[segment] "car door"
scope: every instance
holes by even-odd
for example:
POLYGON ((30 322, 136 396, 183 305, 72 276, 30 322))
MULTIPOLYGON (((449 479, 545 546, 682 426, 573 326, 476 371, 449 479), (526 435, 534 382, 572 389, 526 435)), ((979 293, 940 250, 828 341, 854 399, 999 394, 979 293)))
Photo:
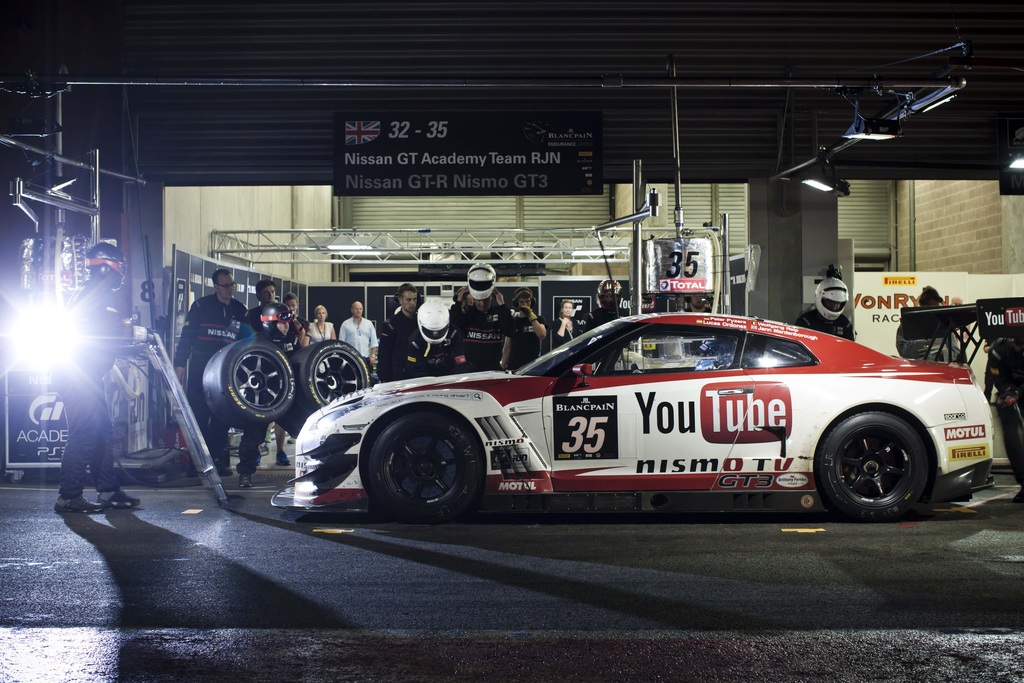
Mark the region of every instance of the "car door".
POLYGON ((594 372, 573 382, 559 381, 544 403, 545 427, 553 470, 552 477, 555 491, 666 490, 711 490, 719 473, 726 469, 736 432, 727 430, 729 422, 708 410, 722 410, 729 403, 722 399, 750 384, 738 367, 741 333, 730 330, 711 330, 697 326, 649 325, 586 358, 594 372))
POLYGON ((733 447, 727 466, 716 481, 715 489, 752 492, 813 488, 807 453, 792 453, 788 447, 798 414, 796 395, 800 382, 827 383, 827 378, 813 373, 817 360, 799 341, 753 333, 746 337, 742 360, 745 380, 732 386, 726 384, 713 387, 714 395, 711 400, 716 406, 708 408, 732 435, 733 447))

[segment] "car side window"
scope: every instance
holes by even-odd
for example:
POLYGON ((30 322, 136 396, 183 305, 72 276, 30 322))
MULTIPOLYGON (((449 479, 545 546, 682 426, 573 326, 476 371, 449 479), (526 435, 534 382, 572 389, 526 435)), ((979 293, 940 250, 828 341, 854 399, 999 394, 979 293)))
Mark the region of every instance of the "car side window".
POLYGON ((687 328, 683 329, 659 329, 624 340, 612 350, 594 370, 599 374, 649 374, 671 372, 697 372, 729 368, 734 366, 737 359, 738 335, 726 331, 687 328))
POLYGON ((749 334, 743 351, 742 368, 747 369, 779 368, 815 365, 818 361, 803 345, 796 341, 754 334, 749 334))

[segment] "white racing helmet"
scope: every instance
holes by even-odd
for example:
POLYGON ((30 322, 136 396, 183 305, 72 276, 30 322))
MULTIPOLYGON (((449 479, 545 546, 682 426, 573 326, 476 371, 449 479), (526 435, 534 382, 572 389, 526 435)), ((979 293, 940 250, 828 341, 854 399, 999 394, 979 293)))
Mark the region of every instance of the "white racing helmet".
POLYGON ((446 338, 449 327, 449 311, 443 304, 437 301, 426 301, 419 309, 417 313, 417 322, 421 335, 426 342, 433 344, 440 343, 446 338))
POLYGON ((486 299, 491 296, 496 278, 496 273, 493 267, 485 263, 479 263, 472 266, 468 272, 468 288, 470 293, 474 299, 481 300, 486 299))
POLYGON ((815 293, 815 303, 817 311, 825 318, 829 320, 836 320, 841 314, 845 307, 848 300, 848 289, 841 279, 828 277, 824 279, 817 285, 815 293))

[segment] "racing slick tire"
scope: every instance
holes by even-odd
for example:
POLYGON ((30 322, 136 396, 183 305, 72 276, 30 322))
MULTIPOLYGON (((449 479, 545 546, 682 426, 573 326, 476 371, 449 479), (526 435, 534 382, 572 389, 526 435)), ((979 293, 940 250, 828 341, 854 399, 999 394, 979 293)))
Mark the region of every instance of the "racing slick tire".
POLYGON ((275 421, 284 416, 291 408, 295 398, 295 380, 287 357, 276 345, 264 340, 250 338, 233 343, 216 352, 207 365, 203 377, 203 388, 208 406, 217 418, 232 426, 244 426, 275 421))
POLYGON ((466 426, 448 417, 434 413, 420 413, 401 416, 385 428, 376 439, 369 456, 370 497, 376 508, 399 521, 409 523, 443 523, 456 518, 479 498, 484 478, 482 448, 476 435, 466 426))
POLYGON ((336 340, 328 340, 305 347, 291 358, 293 373, 296 379, 296 395, 293 413, 304 419, 317 410, 327 405, 340 396, 368 387, 370 383, 370 373, 364 360, 352 345, 336 340))
POLYGON ((927 481, 929 464, 926 447, 918 432, 904 420, 891 414, 879 412, 865 412, 844 419, 828 432, 818 453, 816 472, 818 483, 829 507, 859 521, 892 521, 904 515, 921 497, 927 481))

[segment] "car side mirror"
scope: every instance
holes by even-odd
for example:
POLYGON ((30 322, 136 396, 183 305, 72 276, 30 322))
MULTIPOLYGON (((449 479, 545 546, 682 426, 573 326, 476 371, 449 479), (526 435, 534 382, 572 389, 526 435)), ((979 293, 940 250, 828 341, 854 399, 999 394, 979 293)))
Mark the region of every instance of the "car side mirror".
POLYGON ((594 368, 592 363, 583 363, 574 365, 572 370, 574 375, 580 377, 580 381, 577 385, 577 387, 585 387, 590 386, 586 379, 588 377, 594 375, 594 368))

